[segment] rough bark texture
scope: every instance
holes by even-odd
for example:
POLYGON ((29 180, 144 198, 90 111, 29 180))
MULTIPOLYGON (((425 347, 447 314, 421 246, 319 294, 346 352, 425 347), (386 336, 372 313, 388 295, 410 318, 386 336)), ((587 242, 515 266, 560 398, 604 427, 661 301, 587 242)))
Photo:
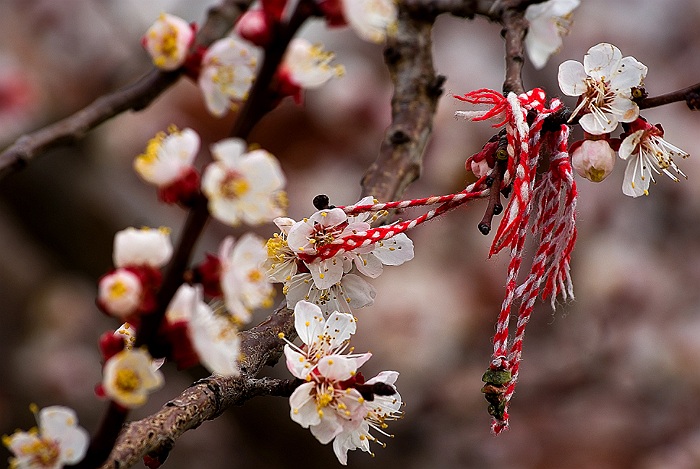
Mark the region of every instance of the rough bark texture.
POLYGON ((362 180, 362 196, 371 195, 383 201, 391 200, 404 192, 407 186, 420 175, 422 156, 432 129, 433 120, 438 100, 441 95, 444 77, 436 75, 433 66, 431 33, 434 18, 420 19, 411 16, 400 3, 398 30, 396 36, 390 39, 385 50, 385 60, 389 69, 394 86, 394 93, 392 99, 392 122, 382 143, 378 159, 370 166, 362 180))

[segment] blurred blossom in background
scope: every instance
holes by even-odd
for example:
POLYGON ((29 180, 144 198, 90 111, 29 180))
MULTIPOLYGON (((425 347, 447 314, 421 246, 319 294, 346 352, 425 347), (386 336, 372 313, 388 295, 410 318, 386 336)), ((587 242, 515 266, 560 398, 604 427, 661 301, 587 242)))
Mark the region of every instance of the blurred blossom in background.
MULTIPOLYGON (((489 241, 476 230, 485 205, 479 201, 413 231, 416 259, 371 281, 378 291, 375 305, 357 312, 360 325, 352 344, 373 353, 367 377, 383 369, 399 370, 405 417, 390 427, 395 436, 374 458, 352 451, 348 464, 360 468, 691 468, 700 466, 700 361, 700 197, 700 116, 679 103, 642 112, 652 123, 662 122, 668 139, 691 154, 681 165, 690 181, 660 180, 649 197, 631 199, 620 194, 624 167, 619 161, 610 177, 595 186, 579 177, 579 239, 572 262, 576 299, 552 312, 548 304, 538 304, 527 335, 519 384, 511 406, 511 430, 496 438, 492 436, 480 379, 489 362, 494 325, 503 295, 507 253, 487 261, 489 241)), ((203 148, 227 136, 236 115, 218 119, 208 115, 196 84, 184 78, 143 112, 129 113, 105 123, 76 145, 55 150, 0 182, 0 347, 5 365, 0 370, 0 434, 32 426, 28 404, 72 406, 89 432, 95 428, 105 405, 93 396, 101 375, 97 340, 102 331, 119 326, 99 312, 94 304, 98 277, 110 267, 113 233, 128 226, 171 226, 176 240, 185 212, 158 203, 154 187, 141 183, 131 164, 155 133, 172 124, 200 132, 203 148)), ((5 146, 21 134, 70 114, 104 93, 130 83, 150 69, 150 61, 138 39, 162 10, 201 23, 211 2, 161 1, 3 0, 0 21, 0 140, 5 146)), ((249 138, 278 157, 288 179, 289 216, 297 220, 314 212, 312 197, 325 192, 333 204, 350 204, 359 198, 359 180, 376 155, 390 118, 391 84, 382 59, 382 46, 361 41, 350 29, 328 30, 318 20, 304 28, 301 35, 334 51, 347 74, 307 93, 305 108, 288 100, 260 123, 249 138)), ((652 96, 700 82, 700 5, 697 1, 587 0, 574 13, 574 22, 562 48, 540 72, 527 64, 524 84, 558 94, 557 65, 567 59, 579 60, 592 45, 606 41, 649 66, 645 86, 652 96)), ((464 161, 494 133, 487 123, 471 124, 452 118, 457 106, 449 96, 484 87, 500 89, 503 77, 503 46, 499 26, 480 19, 472 21, 440 16, 434 28, 435 69, 448 77, 420 179, 409 188, 409 198, 460 191, 465 185, 464 161)), ((331 446, 324 446, 290 420, 287 399, 257 398, 182 436, 168 459, 167 468, 297 467, 324 468, 337 465, 331 446)), ((133 418, 146 416, 206 372, 201 367, 182 374, 165 364, 166 384, 133 418)), ((215 251, 225 235, 241 236, 242 232, 211 221, 194 259, 215 251)), ((264 237, 277 230, 272 224, 254 229, 264 237)), ((265 372, 287 378, 283 364, 265 372)), ((204 150, 195 164, 201 167, 208 157, 204 150)))

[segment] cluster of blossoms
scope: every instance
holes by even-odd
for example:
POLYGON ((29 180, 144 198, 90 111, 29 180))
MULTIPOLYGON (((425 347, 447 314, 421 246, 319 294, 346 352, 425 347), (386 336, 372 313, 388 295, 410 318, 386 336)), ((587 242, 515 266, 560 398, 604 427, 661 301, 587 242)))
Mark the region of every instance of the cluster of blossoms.
POLYGON ((333 449, 339 461, 347 465, 347 451, 358 449, 371 453, 369 443, 375 441, 383 445, 369 431, 375 431, 386 436, 386 422, 400 418, 402 401, 394 386, 399 372, 385 371, 366 381, 357 369, 371 357, 370 353, 359 354, 345 353, 351 336, 356 331, 356 320, 352 314, 334 311, 327 318, 318 306, 305 301, 299 301, 294 308, 295 329, 303 345, 298 347, 289 342, 285 345, 284 352, 288 369, 297 378, 304 381, 290 396, 290 415, 293 420, 306 428, 323 444, 333 441, 333 449))
MULTIPOLYGON (((166 309, 164 321, 155 340, 166 356, 175 361, 179 367, 184 368, 200 363, 212 372, 224 376, 237 375, 240 351, 239 326, 250 321, 252 309, 271 306, 274 291, 261 266, 267 257, 263 239, 251 233, 242 236, 236 243, 230 236, 223 240, 217 257, 212 255, 197 269, 203 285, 181 285, 166 309), (212 298, 222 297, 220 305, 213 307, 202 299, 205 293, 212 298)), ((158 368, 163 361, 153 360, 145 348, 134 348, 134 331, 143 319, 143 315, 152 313, 152 298, 153 283, 145 287, 138 277, 128 279, 133 285, 121 280, 123 267, 104 276, 100 283, 98 303, 105 312, 127 322, 115 333, 107 333, 100 343, 105 358, 104 377, 98 391, 128 409, 145 404, 148 394, 162 386, 163 377, 158 368)), ((167 237, 160 238, 164 246, 148 245, 153 232, 163 233, 159 230, 129 228, 115 235, 115 247, 120 246, 120 257, 129 267, 139 260, 146 265, 154 260, 146 256, 161 254, 170 243, 167 237), (125 233, 129 235, 128 243, 123 244, 125 233)), ((152 277, 160 278, 160 271, 151 266, 152 277)), ((161 263, 167 262, 169 258, 160 256, 161 263)))
MULTIPOLYGON (((196 79, 203 95, 205 104, 210 113, 218 117, 224 116, 246 98, 255 78, 262 47, 268 46, 273 37, 273 29, 289 14, 288 10, 295 2, 271 0, 261 2, 260 7, 246 12, 239 20, 230 36, 216 41, 207 48, 194 46, 196 28, 181 18, 163 13, 143 36, 142 43, 156 67, 169 71, 184 68, 189 75, 196 79)), ((314 45, 303 39, 293 39, 277 73, 277 92, 281 97, 292 96, 300 102, 302 90, 318 87, 330 79, 343 74, 343 66, 330 64, 334 56, 319 45, 314 45)), ((330 26, 342 26, 348 24, 364 39, 380 43, 386 39, 387 34, 395 29, 397 10, 394 0, 318 0, 317 7, 330 26)))
MULTIPOLYGON (((254 309, 271 306, 274 290, 261 265, 268 258, 264 240, 253 234, 246 234, 236 242, 230 236, 223 240, 217 255, 211 255, 194 270, 197 284, 180 286, 165 311, 164 318, 150 347, 183 368, 200 363, 212 372, 226 376, 237 375, 240 350, 239 327, 248 322, 254 309), (204 300, 206 295, 216 302, 211 304, 204 300)), ((173 126, 166 132, 159 132, 148 144, 145 152, 134 160, 134 169, 147 182, 157 186, 161 201, 189 206, 205 196, 210 214, 225 224, 236 226, 243 222, 253 226, 268 222, 284 213, 285 194, 282 190, 285 180, 278 161, 268 152, 262 149, 247 151, 245 142, 239 139, 227 139, 210 146, 214 161, 205 167, 201 177, 194 164, 200 148, 200 136, 192 129, 179 130, 173 126)), ((145 315, 153 314, 157 308, 156 295, 162 283, 161 268, 169 262, 173 252, 167 229, 129 228, 116 234, 114 244, 114 269, 100 280, 97 303, 104 312, 126 322, 116 333, 106 333, 100 343, 105 360, 103 381, 97 391, 125 408, 140 406, 146 402, 148 394, 162 386, 164 378, 158 369, 163 360, 154 360, 144 347, 134 348, 135 335, 145 315)))
MULTIPOLYGON (((382 273, 384 265, 400 265, 413 258, 413 243, 403 232, 386 240, 380 241, 326 258, 317 256, 320 248, 339 241, 349 235, 367 231, 371 227, 369 222, 381 215, 365 213, 350 217, 340 208, 321 209, 302 221, 295 221, 287 217, 274 219, 281 232, 267 241, 268 259, 265 264, 270 279, 275 282, 283 283, 288 307, 293 308, 301 299, 318 305, 326 315, 333 311, 349 312, 372 304, 376 293, 373 287, 353 271, 353 267, 359 273, 371 278, 376 278, 382 273)), ((359 201, 357 205, 370 205, 377 202, 373 197, 369 196, 359 201)))
POLYGON ((207 197, 211 214, 220 221, 231 226, 237 226, 242 221, 253 226, 267 222, 283 213, 286 196, 282 190, 285 180, 278 161, 272 154, 262 149, 247 151, 245 141, 233 138, 223 140, 211 146, 211 152, 215 160, 205 168, 201 179, 193 164, 199 151, 200 139, 197 133, 191 129, 179 130, 172 125, 168 134, 160 132, 148 143, 145 153, 136 158, 134 166, 138 174, 146 181, 157 186, 160 199, 168 203, 178 202, 187 206, 201 192, 207 197))
POLYGON ((654 175, 664 173, 675 181, 679 180, 676 175, 685 176, 675 163, 674 158, 686 158, 689 154, 663 139, 664 131, 660 125, 652 125, 639 115, 639 107, 635 99, 643 96, 643 82, 648 68, 632 57, 623 57, 619 49, 612 44, 602 43, 589 49, 582 63, 571 60, 562 63, 559 68, 559 86, 565 95, 578 97, 578 103, 571 115, 571 119, 578 117, 586 137, 583 141, 576 142, 571 146, 572 164, 579 174, 594 182, 600 182, 610 174, 614 166, 616 149, 621 158, 628 161, 623 184, 623 194, 634 197, 647 194, 651 182, 655 182, 654 175), (617 127, 621 123, 624 131, 619 138, 611 139, 610 135, 617 127))

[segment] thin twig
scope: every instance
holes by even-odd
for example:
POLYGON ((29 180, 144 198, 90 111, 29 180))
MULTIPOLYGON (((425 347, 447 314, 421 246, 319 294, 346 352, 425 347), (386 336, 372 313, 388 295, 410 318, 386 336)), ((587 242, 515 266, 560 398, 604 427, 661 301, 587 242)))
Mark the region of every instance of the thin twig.
POLYGON ((683 89, 664 94, 659 96, 643 98, 636 101, 640 109, 647 109, 681 101, 685 101, 688 106, 691 110, 696 110, 700 108, 700 83, 699 83, 683 89))
MULTIPOLYGON (((176 82, 182 75, 182 70, 163 72, 157 69, 153 69, 134 83, 99 98, 81 110, 55 123, 33 132, 22 136, 0 154, 0 178, 23 168, 37 157, 45 154, 47 150, 60 146, 73 143, 81 139, 91 130, 106 121, 128 110, 139 111, 151 104, 157 97, 176 82)), ((224 0, 222 4, 209 10, 207 19, 197 36, 196 44, 192 47, 207 46, 225 35, 233 26, 238 17, 250 6, 253 0, 224 0)))
MULTIPOLYGON (((517 5, 513 6, 509 5, 503 10, 502 17, 502 22, 504 29, 505 48, 506 52, 505 60, 506 66, 505 78, 503 86, 504 96, 511 92, 521 94, 525 92, 522 79, 522 68, 524 64, 524 39, 527 31, 528 23, 524 16, 524 10, 517 5)), ((511 3, 520 3, 516 1, 511 3)))

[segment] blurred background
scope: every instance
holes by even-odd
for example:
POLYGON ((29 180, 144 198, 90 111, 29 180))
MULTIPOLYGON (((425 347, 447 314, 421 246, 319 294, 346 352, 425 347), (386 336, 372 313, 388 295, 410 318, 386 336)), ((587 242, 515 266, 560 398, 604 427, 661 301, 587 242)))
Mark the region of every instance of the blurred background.
MULTIPOLYGON (((373 283, 378 292, 375 306, 357 311, 360 325, 353 343, 358 351, 371 350, 375 356, 362 370, 369 377, 386 368, 401 371, 398 387, 406 404, 404 418, 389 427, 396 436, 384 449, 375 445, 376 458, 357 452, 349 453, 349 465, 359 468, 700 468, 700 171, 700 116, 679 103, 643 112, 650 121, 663 123, 668 140, 692 154, 679 164, 690 180, 676 184, 661 175, 647 198, 631 199, 621 193, 623 161, 605 182, 595 185, 579 178, 578 241, 572 263, 576 300, 552 310, 548 304, 538 304, 527 332, 519 384, 511 406, 511 430, 498 437, 492 436, 480 379, 489 362, 494 325, 503 294, 508 253, 487 260, 491 236, 483 237, 476 228, 486 204, 479 201, 410 232, 416 247, 415 259, 399 268, 388 268, 373 283)), ((94 398, 93 387, 101 378, 97 340, 102 332, 119 326, 95 308, 96 280, 111 267, 112 236, 125 226, 171 226, 175 239, 185 218, 182 210, 157 203, 155 189, 140 182, 130 166, 149 138, 172 123, 199 131, 205 146, 227 136, 234 118, 214 119, 207 114, 196 86, 185 78, 145 111, 123 115, 97 128, 76 145, 49 152, 22 171, 0 181, 0 355, 0 435, 34 425, 28 404, 70 406, 77 410, 82 425, 93 431, 106 404, 94 398)), ((0 142, 6 147, 21 134, 71 114, 104 93, 131 82, 151 68, 138 42, 141 35, 162 10, 202 23, 211 1, 0 0, 0 142)), ((390 117, 391 86, 382 60, 382 47, 360 41, 349 29, 331 30, 314 21, 301 34, 335 51, 348 74, 307 95, 305 108, 286 101, 260 123, 250 138, 278 156, 288 178, 289 216, 298 219, 313 212, 312 196, 325 192, 336 205, 357 201, 361 176, 375 158, 390 117)), ((696 0, 583 0, 563 48, 541 72, 525 66, 525 88, 540 86, 556 96, 558 62, 581 58, 595 43, 610 42, 650 67, 645 86, 652 96, 700 82, 700 3, 696 0)), ((462 106, 449 96, 484 87, 501 89, 504 51, 499 26, 480 19, 469 21, 442 16, 434 27, 435 69, 447 77, 421 179, 409 187, 408 198, 457 192, 465 186, 464 161, 494 133, 488 124, 472 124, 452 117, 462 106)), ((179 468, 297 467, 322 468, 338 466, 331 447, 319 445, 312 435, 289 419, 287 399, 257 398, 182 436, 164 467, 179 468)), ((181 373, 166 363, 166 386, 131 417, 146 417, 206 372, 200 368, 181 373)), ((244 233, 211 221, 194 259, 215 251, 222 237, 244 233)), ((290 377, 282 364, 264 371, 271 376, 290 377)), ((266 238, 275 232, 271 224, 255 230, 266 238)), ((210 157, 202 150, 200 166, 210 157)))

